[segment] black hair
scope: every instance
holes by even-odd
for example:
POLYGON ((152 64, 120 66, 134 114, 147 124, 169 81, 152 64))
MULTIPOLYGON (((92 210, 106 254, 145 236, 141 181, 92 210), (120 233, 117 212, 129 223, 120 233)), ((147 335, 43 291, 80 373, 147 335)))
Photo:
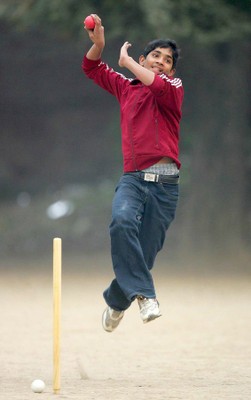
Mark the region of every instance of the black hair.
POLYGON ((173 67, 171 68, 175 68, 177 64, 178 60, 180 56, 180 48, 179 50, 175 41, 170 39, 157 39, 148 43, 144 50, 143 55, 146 58, 148 54, 157 48, 157 47, 162 48, 171 48, 172 52, 173 60, 173 67))

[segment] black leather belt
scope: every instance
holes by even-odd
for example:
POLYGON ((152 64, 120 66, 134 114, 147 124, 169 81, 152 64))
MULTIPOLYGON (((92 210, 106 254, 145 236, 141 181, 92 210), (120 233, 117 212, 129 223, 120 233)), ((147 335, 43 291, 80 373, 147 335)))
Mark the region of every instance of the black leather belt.
POLYGON ((137 176, 145 181, 149 182, 153 182, 174 184, 178 184, 179 182, 179 176, 175 175, 176 176, 166 175, 161 175, 153 173, 138 171, 140 172, 132 172, 131 174, 137 176))

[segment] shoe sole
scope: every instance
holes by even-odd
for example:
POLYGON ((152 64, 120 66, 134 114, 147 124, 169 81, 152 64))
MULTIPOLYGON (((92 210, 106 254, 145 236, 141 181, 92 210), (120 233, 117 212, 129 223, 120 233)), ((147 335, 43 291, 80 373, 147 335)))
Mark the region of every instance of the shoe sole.
POLYGON ((162 314, 158 314, 160 315, 150 315, 147 319, 143 320, 143 322, 144 324, 152 321, 162 316, 162 314))

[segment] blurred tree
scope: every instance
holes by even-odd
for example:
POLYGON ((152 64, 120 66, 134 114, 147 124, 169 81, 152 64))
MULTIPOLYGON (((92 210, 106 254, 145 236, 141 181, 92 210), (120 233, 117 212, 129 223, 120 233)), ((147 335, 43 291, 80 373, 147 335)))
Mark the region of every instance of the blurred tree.
POLYGON ((142 36, 145 25, 141 5, 133 0, 127 0, 122 3, 109 0, 88 0, 84 2, 79 0, 24 0, 21 2, 18 0, 1 0, 0 9, 0 18, 6 21, 19 29, 32 29, 51 30, 60 32, 64 35, 68 35, 77 37, 81 35, 83 30, 82 22, 85 16, 91 13, 97 13, 102 16, 103 21, 109 28, 108 37, 113 38, 124 36, 126 34, 129 39, 136 38, 142 36))
POLYGON ((250 138, 250 85, 247 79, 250 68, 250 61, 244 55, 250 53, 251 47, 249 43, 233 42, 215 46, 209 50, 203 46, 194 47, 190 42, 185 52, 192 56, 193 68, 189 71, 184 73, 188 78, 187 98, 184 109, 185 119, 183 130, 183 135, 189 135, 192 142, 189 161, 189 169, 188 190, 183 217, 183 242, 187 242, 187 247, 194 250, 195 254, 203 250, 206 254, 209 250, 214 254, 227 254, 236 255, 243 250, 243 243, 248 250, 250 243, 250 197, 250 161, 251 157, 250 138), (242 60, 241 67, 238 60, 242 60))
POLYGON ((183 38, 188 39, 205 44, 224 42, 234 39, 242 38, 247 34, 251 33, 250 17, 251 13, 250 0, 239 1, 225 0, 177 0, 173 1, 159 0, 155 0, 154 7, 151 0, 142 0, 142 4, 145 11, 147 23, 154 28, 157 36, 162 36, 168 32, 171 36, 182 39, 183 38))
POLYGON ((109 27, 109 36, 116 37, 126 36, 130 39, 143 38, 146 31, 150 29, 150 35, 162 36, 168 33, 178 38, 190 38, 195 41, 207 43, 227 41, 233 38, 239 38, 251 33, 250 17, 251 9, 249 0, 167 0, 155 0, 154 5, 152 0, 143 0, 139 3, 132 0, 124 0, 123 3, 110 0, 88 0, 84 2, 79 0, 21 0, 1 0, 0 7, 0 18, 5 20, 20 28, 38 28, 48 30, 56 27, 66 34, 73 35, 80 35, 82 28, 80 21, 88 14, 94 12, 100 14, 105 22, 109 27))

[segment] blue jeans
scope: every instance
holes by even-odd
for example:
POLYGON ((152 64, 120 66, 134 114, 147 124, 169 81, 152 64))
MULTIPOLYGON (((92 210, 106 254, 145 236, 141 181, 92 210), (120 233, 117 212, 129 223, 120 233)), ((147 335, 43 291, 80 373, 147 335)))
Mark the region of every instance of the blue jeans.
POLYGON ((127 173, 122 176, 116 188, 112 206, 112 221, 110 225, 111 251, 114 272, 116 278, 112 281, 110 286, 104 291, 104 297, 107 304, 115 310, 126 310, 138 294, 148 298, 156 298, 154 284, 151 272, 157 254, 163 246, 167 229, 174 218, 179 194, 179 185, 170 183, 156 183, 144 181, 134 173, 127 173))

